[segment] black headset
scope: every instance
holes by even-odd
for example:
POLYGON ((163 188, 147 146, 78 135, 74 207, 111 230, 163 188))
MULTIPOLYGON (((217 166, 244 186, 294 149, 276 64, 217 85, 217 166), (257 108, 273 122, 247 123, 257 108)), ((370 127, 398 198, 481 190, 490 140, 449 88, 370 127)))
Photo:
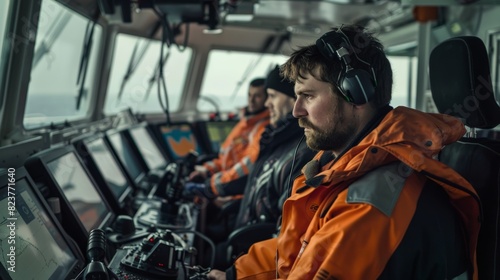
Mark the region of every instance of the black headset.
POLYGON ((348 37, 343 33, 341 29, 334 31, 330 31, 321 36, 316 42, 316 45, 322 55, 332 62, 342 61, 342 69, 339 73, 337 81, 337 87, 345 99, 347 101, 356 105, 361 105, 367 103, 374 97, 375 93, 376 79, 374 71, 371 65, 357 56, 353 47, 348 37), (351 66, 352 59, 359 61, 358 65, 366 65, 365 69, 355 68, 351 66))

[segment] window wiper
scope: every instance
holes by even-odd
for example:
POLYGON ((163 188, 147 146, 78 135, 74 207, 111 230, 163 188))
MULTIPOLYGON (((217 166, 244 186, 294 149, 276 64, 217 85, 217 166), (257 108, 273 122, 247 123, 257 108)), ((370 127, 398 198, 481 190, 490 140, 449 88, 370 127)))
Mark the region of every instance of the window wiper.
POLYGON ((117 99, 117 102, 119 102, 123 93, 126 84, 131 76, 135 71, 136 70, 138 65, 144 56, 151 43, 152 39, 148 39, 139 52, 138 54, 137 51, 138 47, 139 49, 139 44, 141 40, 139 39, 136 43, 132 52, 131 58, 130 58, 127 70, 122 80, 120 88, 117 99))
POLYGON ((235 97, 241 87, 246 80, 260 62, 264 55, 270 47, 274 41, 276 37, 276 36, 272 35, 267 38, 262 47, 260 53, 259 57, 255 60, 248 64, 242 76, 238 81, 234 90, 231 96, 231 100, 234 100, 235 97))
POLYGON ((67 25, 72 15, 65 10, 61 10, 56 17, 57 18, 53 21, 41 43, 35 51, 33 58, 32 68, 35 68, 36 66, 45 55, 50 52, 52 46, 67 25))
POLYGON ((77 98, 76 107, 78 111, 80 106, 82 97, 84 96, 85 82, 87 71, 88 65, 88 61, 90 57, 91 49, 93 42, 93 36, 96 23, 96 19, 88 23, 85 34, 84 40, 84 44, 82 50, 82 57, 81 55, 79 70, 77 78, 77 85, 80 85, 80 87, 77 98))
MULTIPOLYGON (((153 75, 149 78, 148 83, 148 87, 145 94, 143 101, 144 102, 147 100, 150 94, 152 87, 159 77, 159 64, 157 64, 157 66, 154 71, 153 75)), ((163 59, 163 63, 162 67, 164 67, 165 66, 170 54, 170 51, 168 51, 165 55, 163 59)))
MULTIPOLYGON (((237 82, 236 87, 233 92, 231 99, 234 100, 234 99, 240 88, 260 62, 264 55, 270 48, 277 36, 269 36, 264 43, 261 49, 260 54, 258 58, 248 65, 239 81, 237 82)), ((272 51, 273 54, 279 53, 278 52, 286 40, 289 41, 291 34, 288 32, 277 38, 277 41, 274 48, 272 51)), ((269 71, 275 66, 272 64, 269 71)))
POLYGON ((150 32, 149 37, 146 42, 142 47, 142 48, 136 58, 137 51, 140 41, 140 40, 136 41, 128 66, 127 70, 123 78, 118 95, 117 100, 118 104, 124 91, 125 86, 128 81, 130 77, 135 71, 138 65, 144 56, 151 43, 154 34, 158 31, 161 26, 161 22, 159 20, 155 25, 150 32))

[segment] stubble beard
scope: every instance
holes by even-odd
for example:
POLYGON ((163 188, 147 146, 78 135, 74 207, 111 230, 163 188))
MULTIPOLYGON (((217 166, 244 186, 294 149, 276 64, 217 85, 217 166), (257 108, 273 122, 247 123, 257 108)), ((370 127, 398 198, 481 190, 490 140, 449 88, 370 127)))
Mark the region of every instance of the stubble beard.
POLYGON ((316 151, 324 150, 339 151, 346 147, 354 136, 357 128, 357 123, 355 117, 351 118, 353 123, 347 123, 343 108, 338 106, 327 115, 328 118, 327 129, 322 129, 313 125, 306 119, 299 119, 300 126, 310 128, 308 135, 306 135, 306 143, 309 148, 316 151))

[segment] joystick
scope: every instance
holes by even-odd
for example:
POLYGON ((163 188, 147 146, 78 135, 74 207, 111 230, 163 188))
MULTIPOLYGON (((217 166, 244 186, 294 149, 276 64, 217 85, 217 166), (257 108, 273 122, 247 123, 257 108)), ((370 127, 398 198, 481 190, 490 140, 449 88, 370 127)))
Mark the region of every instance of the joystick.
POLYGON ((148 234, 147 228, 136 227, 133 219, 129 216, 123 215, 118 216, 113 225, 113 228, 107 233, 107 237, 110 242, 114 247, 118 247, 122 244, 136 240, 143 237, 148 234))
POLYGON ((179 210, 182 206, 183 202, 182 198, 183 184, 182 172, 183 168, 182 162, 171 162, 167 167, 155 193, 157 199, 146 202, 139 209, 136 214, 137 222, 143 225, 155 224, 158 228, 186 228, 183 224, 183 220, 180 216, 179 210))
POLYGON ((124 236, 127 236, 135 233, 136 230, 133 219, 129 216, 125 215, 119 215, 116 219, 114 223, 114 232, 118 233, 124 236))
POLYGON ((151 233, 140 241, 130 245, 126 245, 118 249, 109 266, 111 270, 120 279, 138 280, 169 279, 173 280, 182 279, 202 280, 207 278, 210 268, 204 268, 200 266, 194 266, 186 265, 189 261, 196 253, 196 249, 188 246, 181 236, 169 230, 151 233))

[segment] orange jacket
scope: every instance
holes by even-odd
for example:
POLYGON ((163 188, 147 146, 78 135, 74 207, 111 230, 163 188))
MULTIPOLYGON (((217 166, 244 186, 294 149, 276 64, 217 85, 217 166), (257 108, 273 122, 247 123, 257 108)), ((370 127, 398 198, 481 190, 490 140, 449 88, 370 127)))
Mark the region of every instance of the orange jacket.
MULTIPOLYGON (((464 191, 438 181, 457 209, 467 232, 470 253, 469 260, 474 266, 474 279, 478 279, 475 258, 476 243, 479 229, 479 206, 474 189, 464 178, 434 158, 443 146, 459 139, 466 131, 459 120, 445 115, 424 113, 404 107, 398 107, 387 114, 379 125, 331 166, 332 161, 324 165, 317 175, 306 180, 303 175, 294 180, 292 196, 284 203, 282 226, 279 236, 253 245, 247 254, 238 259, 229 274, 235 273, 238 279, 378 279, 402 240, 417 208, 417 202, 427 179, 423 172, 436 175, 464 187, 464 191), (391 190, 401 182, 400 194, 391 197, 393 205, 386 214, 375 205, 363 202, 349 203, 351 199, 349 190, 358 182, 363 181, 363 174, 366 182, 364 190, 372 186, 375 191, 381 187, 391 190), (370 179, 373 174, 378 174, 378 179, 388 184, 373 184, 370 179), (384 168, 396 167, 397 172, 390 173, 384 168)), ((319 159, 325 152, 320 152, 314 159, 319 159)))
POLYGON ((205 163, 204 166, 208 170, 211 175, 210 182, 211 191, 218 196, 224 184, 242 177, 248 175, 249 171, 259 155, 260 147, 259 143, 261 136, 269 122, 269 112, 266 108, 265 110, 257 114, 242 117, 240 121, 236 124, 221 146, 218 158, 205 163))

